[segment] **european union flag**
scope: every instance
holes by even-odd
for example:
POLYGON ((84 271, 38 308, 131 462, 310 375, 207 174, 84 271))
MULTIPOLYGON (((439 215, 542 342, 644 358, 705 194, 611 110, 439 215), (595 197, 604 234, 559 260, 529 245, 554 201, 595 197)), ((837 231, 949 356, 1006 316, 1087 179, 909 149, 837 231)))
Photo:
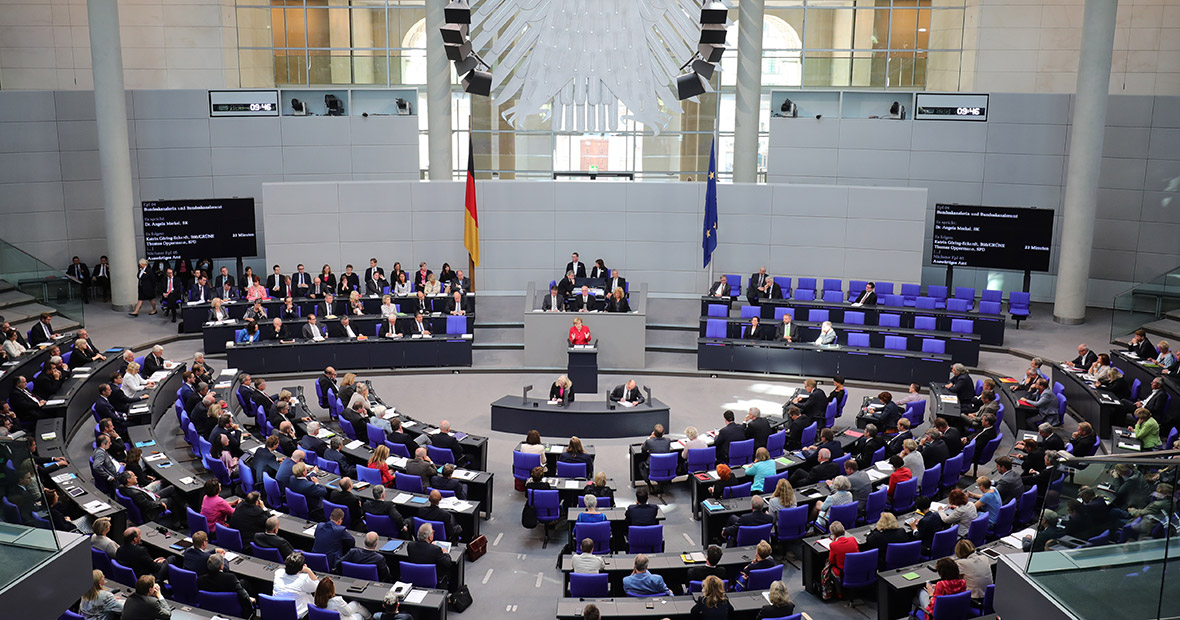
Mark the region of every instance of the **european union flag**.
POLYGON ((705 202, 705 212, 703 226, 703 237, 704 267, 708 267, 713 252, 717 246, 718 213, 717 208, 717 188, 715 154, 715 140, 711 147, 710 161, 707 179, 707 186, 705 202))

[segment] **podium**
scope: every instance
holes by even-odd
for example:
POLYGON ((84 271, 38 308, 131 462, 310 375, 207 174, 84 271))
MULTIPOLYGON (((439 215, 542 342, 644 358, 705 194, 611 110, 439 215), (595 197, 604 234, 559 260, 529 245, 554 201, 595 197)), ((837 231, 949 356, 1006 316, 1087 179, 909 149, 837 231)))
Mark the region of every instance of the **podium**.
POLYGON ((598 350, 596 346, 588 346, 582 347, 577 346, 568 348, 568 360, 567 375, 572 383, 573 394, 594 394, 598 392, 598 350))

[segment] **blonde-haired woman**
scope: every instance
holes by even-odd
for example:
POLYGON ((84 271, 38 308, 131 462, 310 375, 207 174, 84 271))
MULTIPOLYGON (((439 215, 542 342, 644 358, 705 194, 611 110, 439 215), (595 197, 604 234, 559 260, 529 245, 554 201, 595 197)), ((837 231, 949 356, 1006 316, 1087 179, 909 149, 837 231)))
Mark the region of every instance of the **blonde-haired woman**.
POLYGON ((141 367, 139 363, 135 362, 131 362, 126 369, 123 380, 122 389, 125 395, 130 398, 135 397, 136 392, 146 388, 153 388, 155 383, 144 379, 139 375, 141 367))
POLYGON ((550 402, 557 402, 566 406, 574 400, 574 394, 572 391, 572 381, 564 374, 558 377, 551 387, 549 398, 550 402))
POLYGON ((427 276, 427 280, 423 289, 424 294, 429 295, 437 295, 441 293, 441 286, 434 273, 431 273, 427 276))
POLYGON ((703 581, 701 595, 690 611, 690 616, 694 618, 702 618, 708 620, 726 620, 734 610, 727 598, 724 583, 715 575, 710 575, 703 581))
POLYGON ((364 310, 360 292, 354 290, 349 295, 349 314, 360 316, 364 314, 364 310))
POLYGON ((770 585, 768 593, 769 604, 761 607, 756 620, 762 620, 776 618, 785 618, 794 614, 794 603, 791 601, 788 588, 784 582, 780 580, 776 580, 770 585))
POLYGON ((608 298, 607 303, 606 311, 616 313, 627 313, 631 311, 629 304, 624 291, 621 287, 616 287, 608 298))
POLYGON ((777 514, 779 510, 795 507, 796 503, 796 499, 794 490, 792 486, 786 478, 780 478, 776 484, 773 494, 767 502, 767 506, 770 513, 775 519, 777 524, 777 514))
POLYGON ((707 448, 708 444, 704 439, 700 437, 698 429, 694 426, 689 426, 684 430, 686 437, 685 446, 682 452, 682 458, 687 463, 689 456, 689 450, 703 448, 707 448))
POLYGON ((155 274, 149 269, 147 260, 142 258, 138 260, 137 281, 137 287, 138 297, 136 305, 129 315, 136 318, 144 301, 149 301, 151 305, 152 310, 150 314, 157 315, 156 290, 155 274))
POLYGON ((95 569, 92 573, 92 586, 82 595, 78 610, 86 620, 115 620, 120 617, 124 604, 109 591, 104 588, 105 582, 105 577, 102 571, 95 569))

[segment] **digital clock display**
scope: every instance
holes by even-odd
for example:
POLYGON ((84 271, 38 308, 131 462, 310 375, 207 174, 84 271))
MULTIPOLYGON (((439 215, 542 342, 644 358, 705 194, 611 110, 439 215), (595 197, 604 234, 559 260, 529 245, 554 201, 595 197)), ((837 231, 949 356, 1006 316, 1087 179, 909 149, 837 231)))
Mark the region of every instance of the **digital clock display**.
POLYGON ((989 95, 983 94, 933 93, 917 93, 914 120, 948 120, 985 122, 987 119, 989 95))
POLYGON ((274 90, 221 90, 217 91, 209 91, 210 117, 265 116, 271 117, 280 115, 280 107, 278 101, 278 92, 274 90))

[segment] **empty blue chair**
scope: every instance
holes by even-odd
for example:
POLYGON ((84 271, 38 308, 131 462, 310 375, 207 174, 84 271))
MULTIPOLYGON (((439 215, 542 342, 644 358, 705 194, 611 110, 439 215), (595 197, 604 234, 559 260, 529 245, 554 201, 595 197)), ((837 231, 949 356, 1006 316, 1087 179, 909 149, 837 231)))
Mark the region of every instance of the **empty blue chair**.
POLYGON ((730 287, 730 296, 740 296, 742 289, 742 278, 737 275, 727 275, 726 277, 730 287))
POLYGON ((894 491, 894 494, 888 505, 889 510, 896 514, 901 514, 912 510, 917 494, 918 479, 912 477, 911 479, 897 484, 894 491))
POLYGON ((168 567, 168 583, 173 587, 169 597, 179 602, 186 605, 198 605, 197 573, 170 564, 168 567))
POLYGON ((951 556, 959 539, 957 525, 952 525, 935 533, 932 539, 930 554, 926 559, 936 559, 951 556))
POLYGON ((903 336, 891 336, 887 335, 884 339, 884 348, 888 350, 899 350, 903 351, 907 349, 908 343, 908 339, 903 336))
POLYGON ((933 297, 921 296, 916 299, 916 309, 930 310, 937 309, 937 302, 933 297))
POLYGON ((780 276, 772 278, 774 282, 779 285, 783 298, 789 298, 791 291, 792 279, 789 277, 784 277, 780 276))
POLYGON ((870 347, 870 341, 869 334, 865 333, 857 333, 851 332, 847 334, 847 345, 850 347, 861 347, 866 348, 870 347))
POLYGON ((186 513, 187 523, 191 534, 200 531, 208 533, 210 532, 207 520, 205 516, 197 512, 193 511, 191 507, 186 507, 186 513))
POLYGON ((925 469, 919 485, 919 491, 922 495, 934 499, 939 493, 941 488, 940 485, 942 468, 942 464, 940 463, 929 468, 925 469))
POLYGON ((381 445, 386 437, 384 429, 371 423, 365 423, 367 442, 370 448, 375 448, 381 445))
POLYGON ((884 294, 894 294, 894 282, 877 281, 876 283, 875 290, 879 295, 884 294))
POLYGON ((296 600, 288 598, 276 597, 260 593, 257 597, 260 615, 262 620, 298 620, 296 600))
POLYGON ((744 465, 752 462, 754 451, 754 438, 741 441, 733 442, 729 445, 728 464, 731 468, 744 465))
POLYGON ((609 573, 588 574, 578 573, 569 573, 569 596, 577 598, 601 598, 610 596, 609 585, 609 573))
POLYGON ((793 291, 792 299, 799 301, 815 301, 815 289, 808 289, 798 288, 793 291))
POLYGON ((288 510, 292 515, 306 519, 310 519, 310 511, 307 497, 288 488, 286 491, 286 499, 288 510))
POLYGON ((886 546, 885 561, 885 569, 890 570, 915 564, 921 561, 921 541, 915 541, 903 543, 891 543, 886 546))
POLYGON ((998 290, 988 289, 984 289, 981 293, 981 300, 983 301, 999 303, 1002 302, 1003 292, 998 290))
POLYGON ((944 463, 940 464, 943 471, 941 479, 941 485, 942 489, 948 491, 958 486, 960 475, 962 468, 963 454, 961 453, 947 459, 944 463))
POLYGON ((842 578, 842 585, 845 590, 851 590, 865 588, 876 583, 879 549, 872 549, 868 551, 846 554, 844 572, 842 578))
MULTIPOLYGON (((846 301, 850 303, 854 302, 857 296, 867 288, 867 281, 859 280, 850 280, 847 295, 846 301)), ((879 296, 883 293, 878 292, 879 296)))
POLYGON ((628 553, 633 554, 643 553, 647 554, 662 553, 665 547, 662 525, 654 525, 650 526, 629 526, 627 538, 628 546, 628 553))
POLYGON ((609 522, 604 521, 592 523, 585 522, 574 524, 574 540, 579 541, 589 538, 593 541, 595 546, 593 552, 596 555, 607 554, 611 552, 611 527, 609 522))
POLYGON ((271 507, 277 509, 284 506, 282 491, 276 480, 268 472, 264 472, 263 477, 264 489, 266 497, 266 503, 271 507))
POLYGON ((544 526, 544 544, 547 544, 551 529, 564 515, 564 510, 557 490, 529 490, 527 498, 532 504, 536 511, 538 522, 544 526))
POLYGON ((389 449, 392 456, 397 456, 408 459, 412 459, 412 455, 406 445, 401 443, 394 443, 386 439, 383 444, 389 449))
POLYGON ((914 319, 914 328, 919 330, 936 331, 937 329, 937 323, 935 317, 929 316, 916 316, 914 319))
POLYGON ((814 444, 818 428, 817 422, 813 422, 804 429, 801 438, 801 445, 806 446, 814 444))
POLYGON ((967 475, 974 463, 974 457, 976 449, 976 444, 973 438, 963 449, 960 455, 962 456, 962 460, 960 472, 960 477, 967 475))
POLYGON ((823 293, 822 300, 826 303, 841 303, 844 301, 842 292, 838 290, 825 290, 823 293))
POLYGON ((278 548, 270 548, 260 546, 252 542, 251 547, 253 551, 252 556, 265 560, 282 564, 285 560, 282 556, 278 548))
POLYGON ((651 454, 649 462, 649 472, 647 478, 648 482, 668 483, 676 478, 679 456, 676 452, 664 454, 651 454))
POLYGON ((446 327, 446 333, 449 335, 457 335, 466 334, 468 321, 466 316, 447 316, 446 327))
POLYGON ((1064 423, 1065 414, 1068 406, 1068 399, 1065 394, 1057 394, 1058 406, 1058 418, 1056 424, 1059 426, 1064 423))
MULTIPOLYGON (((879 489, 869 494, 865 504, 863 516, 859 520, 859 524, 874 524, 878 521, 886 503, 888 490, 887 485, 882 485, 879 489)), ((883 455, 884 447, 881 450, 883 455)))
POLYGON ((197 591, 196 606, 202 610, 233 617, 239 617, 243 615, 243 611, 236 592, 213 592, 202 590, 197 591))
POLYGON ((587 464, 580 462, 567 462, 557 461, 557 473, 558 477, 567 478, 588 478, 587 464))
POLYGON ((826 309, 810 309, 808 312, 808 321, 812 322, 821 323, 829 320, 829 311, 826 309))
POLYGON ((92 568, 103 571, 105 575, 111 573, 111 565, 112 559, 103 551, 95 548, 91 548, 92 564, 92 568))
POLYGON ((383 484, 382 477, 380 470, 367 467, 368 466, 358 466, 356 469, 357 476, 360 481, 365 482, 371 485, 379 485, 383 484))
POLYGON ((801 505, 796 507, 780 509, 777 515, 777 522, 776 539, 780 542, 788 542, 800 540, 808 534, 810 528, 809 517, 810 505, 801 505))
POLYGON ((882 327, 900 327, 900 314, 884 313, 878 314, 878 325, 882 327))
POLYGON ((916 303, 916 299, 921 295, 921 289, 919 284, 902 284, 900 288, 900 293, 904 300, 904 305, 910 307, 914 307, 916 303))
POLYGON ((743 306, 740 310, 740 316, 743 318, 749 318, 753 317, 760 316, 761 307, 757 306, 743 306))
POLYGON ((424 487, 421 476, 408 474, 400 472, 395 472, 395 486, 398 490, 416 493, 424 493, 424 487))
POLYGON ((974 321, 969 319, 951 319, 951 332, 958 333, 969 334, 974 333, 974 321))
POLYGON ((531 470, 538 466, 542 466, 544 462, 544 455, 514 451, 513 455, 512 474, 515 479, 522 480, 527 480, 530 476, 531 470))
POLYGON ((1009 314, 1016 322, 1018 330, 1019 329, 1020 321, 1026 319, 1030 313, 1030 293, 1015 291, 1009 294, 1009 314))
POLYGON ((889 294, 879 295, 881 301, 881 305, 891 307, 905 307, 904 299, 901 295, 889 294))
POLYGON ((971 303, 965 300, 955 298, 951 298, 946 301, 946 309, 951 312, 968 312, 971 308, 971 303))
POLYGON ((343 576, 373 581, 377 581, 379 578, 378 568, 376 564, 361 564, 349 562, 341 562, 341 571, 343 576))
POLYGON ((755 526, 739 526, 737 531, 736 546, 753 546, 764 540, 768 542, 772 540, 771 536, 773 524, 768 523, 763 525, 755 526))
POLYGON ((851 325, 864 325, 865 313, 858 311, 846 311, 844 314, 843 323, 851 325))
POLYGON ((809 290, 813 292, 817 290, 817 282, 815 278, 798 278, 798 288, 801 289, 809 290))
POLYGON ((433 531, 435 540, 449 541, 448 534, 445 523, 441 522, 422 519, 418 517, 413 517, 412 524, 413 532, 417 532, 423 524, 430 524, 433 531))
POLYGON ((930 338, 922 338, 922 353, 941 354, 945 354, 945 341, 940 339, 930 338))
POLYGON ((240 531, 218 523, 215 526, 215 537, 216 545, 219 547, 241 553, 245 551, 240 531))
POLYGON ((707 304, 706 312, 706 316, 711 317, 728 317, 729 310, 727 306, 720 304, 707 304))
POLYGON ((454 453, 451 449, 438 447, 431 445, 426 445, 427 451, 432 462, 441 466, 449 463, 454 465, 456 462, 454 453))
POLYGON ((137 581, 137 577, 133 570, 121 564, 117 561, 113 559, 110 561, 111 577, 112 580, 125 586, 134 587, 137 581))
POLYGON ((937 307, 941 308, 945 307, 945 303, 948 297, 948 287, 940 285, 929 285, 927 288, 927 296, 933 298, 936 302, 937 307))
MULTIPOLYGON (((838 521, 844 525, 847 531, 857 526, 856 522, 859 509, 859 504, 854 501, 845 504, 835 505, 829 509, 829 515, 828 524, 838 521)), ((828 532, 828 525, 816 522, 817 529, 822 532, 828 532)))
POLYGON ((727 486, 723 488, 723 499, 749 497, 752 492, 752 486, 753 482, 748 482, 743 484, 727 486))
POLYGON ((787 307, 774 307, 774 317, 776 322, 781 322, 783 317, 784 316, 789 314, 794 318, 796 314, 793 308, 787 307))
POLYGON ((981 301, 979 304, 979 310, 980 314, 993 315, 1000 315, 1002 312, 1002 307, 1000 301, 981 301))
MULTIPOLYGON (((318 467, 330 473, 337 475, 341 475, 340 465, 337 462, 324 459, 321 459, 318 464, 318 467)), ((244 468, 243 471, 248 471, 250 468, 244 468)))
POLYGON ((781 581, 784 569, 784 564, 762 569, 757 569, 750 572, 749 579, 746 586, 746 591, 755 591, 768 590, 771 584, 775 581, 781 581))
POLYGON ((706 324, 706 331, 705 336, 708 338, 727 338, 727 321, 723 319, 707 319, 706 324))
POLYGON ((989 517, 985 512, 975 518, 970 524, 968 529, 967 538, 978 547, 983 545, 986 541, 988 529, 990 522, 989 517))
MULTIPOLYGON (((320 608, 309 602, 307 620, 340 620, 340 613, 336 611, 320 608)), ((386 292, 388 292, 389 287, 385 287, 386 292)))
POLYGON ((825 278, 823 281, 823 291, 842 291, 842 280, 838 279, 831 279, 825 278))
POLYGON ((1017 504, 1015 499, 1011 499, 1000 508, 999 513, 995 522, 992 526, 992 535, 996 538, 1002 538, 1011 534, 1014 527, 1017 504))
POLYGON ((364 520, 367 530, 376 532, 380 536, 391 538, 399 538, 402 534, 388 515, 377 515, 365 513, 364 520))
POLYGON ((716 446, 710 446, 705 448, 701 448, 689 449, 688 456, 687 469, 688 473, 697 473, 712 470, 716 462, 716 446))
POLYGON ((786 436, 786 431, 782 430, 772 434, 768 437, 766 447, 772 459, 777 458, 782 456, 784 452, 786 436))

